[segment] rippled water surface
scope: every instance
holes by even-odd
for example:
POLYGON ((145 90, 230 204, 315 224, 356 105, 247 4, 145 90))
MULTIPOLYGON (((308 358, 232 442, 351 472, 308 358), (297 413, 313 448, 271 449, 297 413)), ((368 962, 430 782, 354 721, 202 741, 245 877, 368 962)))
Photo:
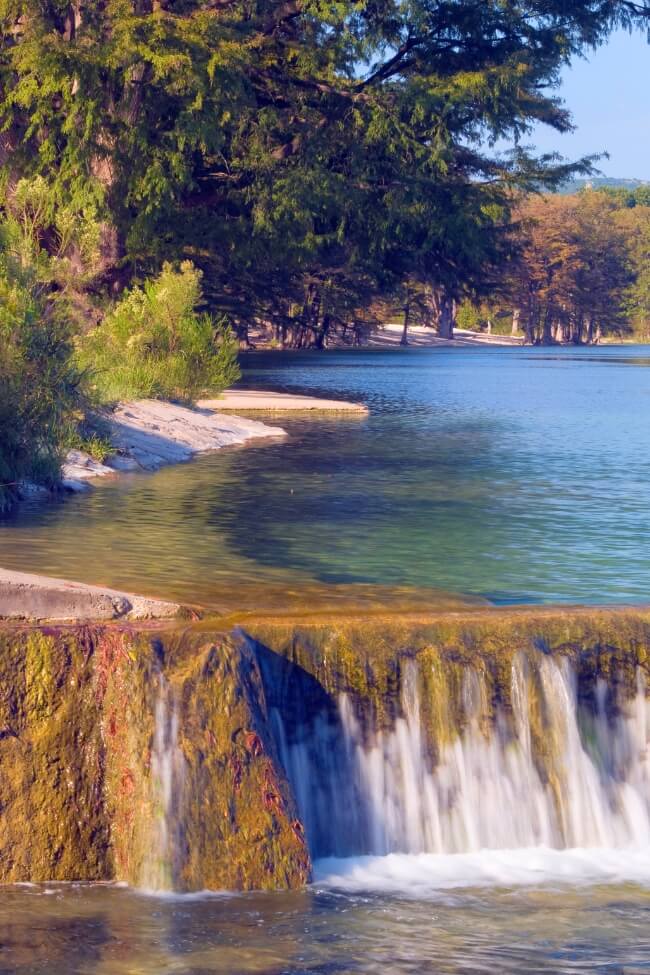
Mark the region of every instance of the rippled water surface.
MULTIPOLYGON (((201 602, 219 601, 227 591, 239 598, 314 601, 324 585, 341 600, 350 591, 379 606, 386 587, 465 592, 500 602, 648 602, 650 511, 650 352, 643 348, 583 350, 432 350, 248 356, 243 383, 251 387, 305 391, 362 400, 371 408, 369 418, 287 418, 288 440, 223 452, 153 475, 123 476, 86 494, 53 504, 24 506, 0 526, 0 564, 201 602)), ((449 856, 391 856, 320 863, 313 887, 294 894, 157 898, 107 885, 10 886, 0 893, 0 975, 384 975, 530 973, 633 975, 650 972, 650 850, 555 851, 521 850, 449 856)))
POLYGON ((216 591, 254 585, 279 593, 311 583, 422 586, 481 595, 497 602, 540 601, 622 602, 647 600, 650 592, 650 397, 650 351, 645 346, 589 349, 439 349, 248 355, 244 383, 252 387, 309 391, 365 401, 371 409, 369 418, 286 418, 289 439, 225 452, 152 475, 132 475, 98 487, 91 494, 48 505, 26 506, 0 528, 0 564, 189 599, 208 600, 216 591))
POLYGON ((634 975, 650 970, 650 895, 645 889, 629 886, 568 887, 559 884, 519 889, 506 887, 430 891, 416 900, 405 890, 400 893, 343 890, 318 882, 314 888, 301 893, 185 898, 158 900, 121 888, 62 885, 8 888, 0 900, 0 972, 15 975, 284 975, 416 975, 526 973, 634 975))

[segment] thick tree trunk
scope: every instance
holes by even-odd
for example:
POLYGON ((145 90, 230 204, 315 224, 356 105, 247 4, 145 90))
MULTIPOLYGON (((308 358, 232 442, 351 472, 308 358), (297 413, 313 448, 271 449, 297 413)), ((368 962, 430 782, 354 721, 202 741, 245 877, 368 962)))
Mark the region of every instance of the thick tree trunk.
POLYGON ((455 304, 453 300, 444 289, 439 289, 436 302, 438 314, 437 317, 438 333, 441 338, 449 339, 453 339, 453 335, 455 320, 455 304))
POLYGON ((511 335, 516 337, 519 333, 520 329, 521 309, 515 308, 512 315, 512 322, 511 335))
POLYGON ((536 340, 535 318, 531 312, 525 322, 525 343, 531 345, 535 344, 536 340))
POLYGON ((426 325, 436 329, 440 337, 449 339, 453 338, 453 332, 455 321, 456 304, 445 288, 439 285, 432 285, 427 288, 425 296, 426 325))
POLYGON ((541 339, 541 343, 545 345, 549 345, 553 343, 552 320, 550 309, 547 309, 544 318, 542 334, 541 339))
POLYGON ((325 347, 331 324, 331 318, 329 314, 325 313, 322 318, 321 325, 316 335, 315 346, 318 349, 324 349, 325 347))

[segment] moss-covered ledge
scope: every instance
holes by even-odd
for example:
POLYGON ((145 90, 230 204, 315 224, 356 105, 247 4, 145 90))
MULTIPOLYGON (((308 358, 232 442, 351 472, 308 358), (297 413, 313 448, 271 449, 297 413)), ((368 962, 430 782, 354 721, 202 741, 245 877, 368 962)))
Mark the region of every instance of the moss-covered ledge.
POLYGON ((161 801, 152 766, 157 699, 163 680, 174 699, 178 720, 178 745, 183 757, 183 830, 169 873, 175 889, 257 889, 301 886, 310 878, 310 862, 301 825, 271 735, 261 676, 254 652, 221 634, 184 634, 182 627, 166 632, 160 624, 32 627, 6 624, 0 627, 0 882, 60 880, 123 880, 135 885, 146 883, 146 865, 164 853, 153 848, 161 801))
POLYGON ((408 614, 252 616, 229 622, 227 633, 216 620, 43 626, 0 623, 0 881, 122 880, 141 885, 156 851, 153 846, 161 811, 154 766, 155 730, 162 686, 173 707, 177 729, 175 743, 183 769, 177 843, 168 871, 175 889, 298 888, 310 878, 310 857, 292 789, 283 765, 274 714, 276 708, 288 733, 319 716, 336 728, 338 695, 345 692, 371 728, 391 728, 402 707, 406 675, 417 670, 423 721, 433 760, 445 737, 463 731, 463 687, 468 668, 479 673, 490 707, 510 710, 512 664, 517 654, 569 657, 587 701, 600 680, 612 688, 613 702, 637 693, 637 672, 649 670, 650 609, 543 608, 408 614))

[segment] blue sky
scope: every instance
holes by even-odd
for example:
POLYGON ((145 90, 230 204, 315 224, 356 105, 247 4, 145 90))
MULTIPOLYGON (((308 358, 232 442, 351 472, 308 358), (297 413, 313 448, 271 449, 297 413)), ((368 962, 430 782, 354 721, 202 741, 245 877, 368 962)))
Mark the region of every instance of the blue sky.
POLYGON ((588 61, 579 60, 565 72, 561 93, 574 116, 577 132, 562 136, 542 126, 525 141, 543 151, 558 151, 570 159, 607 150, 611 158, 602 160, 599 167, 606 176, 650 180, 650 48, 646 34, 642 32, 631 35, 625 32, 619 32, 612 36, 608 45, 592 53, 588 61))

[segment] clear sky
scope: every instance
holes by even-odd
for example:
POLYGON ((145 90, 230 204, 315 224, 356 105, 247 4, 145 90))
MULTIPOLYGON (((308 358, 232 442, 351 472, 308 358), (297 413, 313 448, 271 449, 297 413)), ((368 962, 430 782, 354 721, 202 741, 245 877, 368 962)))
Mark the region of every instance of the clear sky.
POLYGON ((611 159, 603 159, 599 166, 605 176, 650 180, 650 47, 646 33, 640 32, 630 35, 624 31, 612 36, 608 45, 592 53, 588 61, 580 60, 565 72, 561 93, 573 114, 577 132, 562 136, 542 126, 525 142, 535 145, 542 151, 558 151, 570 159, 607 150, 611 159))

